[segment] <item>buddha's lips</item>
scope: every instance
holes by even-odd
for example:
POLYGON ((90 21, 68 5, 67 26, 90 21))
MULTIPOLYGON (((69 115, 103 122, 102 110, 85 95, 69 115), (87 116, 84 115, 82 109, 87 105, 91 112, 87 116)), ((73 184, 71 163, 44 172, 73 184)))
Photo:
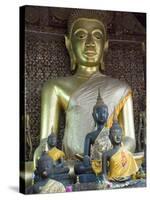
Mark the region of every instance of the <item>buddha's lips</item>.
POLYGON ((87 47, 89 48, 85 48, 85 50, 84 54, 87 55, 92 55, 90 56, 95 55, 96 55, 96 51, 95 48, 91 47, 87 47))
POLYGON ((85 50, 84 54, 88 56, 95 56, 96 54, 96 53, 95 49, 91 48, 89 48, 85 50))
POLYGON ((96 55, 96 51, 87 50, 89 51, 85 51, 84 55, 85 53, 85 56, 91 56, 92 57, 96 55))

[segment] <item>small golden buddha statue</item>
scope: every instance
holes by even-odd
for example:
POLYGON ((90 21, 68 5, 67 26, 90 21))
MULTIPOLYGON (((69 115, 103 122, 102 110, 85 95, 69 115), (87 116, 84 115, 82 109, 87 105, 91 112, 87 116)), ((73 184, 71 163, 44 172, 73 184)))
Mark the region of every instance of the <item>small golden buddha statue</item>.
POLYGON ((66 121, 63 142, 64 151, 67 159, 75 159, 75 154, 79 154, 83 155, 85 138, 87 133, 92 131, 94 128, 94 124, 92 116, 92 111, 97 95, 98 88, 100 88, 102 97, 108 108, 108 113, 109 113, 107 126, 111 128, 114 108, 115 106, 117 109, 117 114, 119 117, 119 122, 123 128, 124 134, 123 142, 127 149, 133 152, 135 149, 135 138, 133 114, 133 109, 131 92, 131 88, 124 82, 105 75, 100 72, 103 66, 103 56, 106 49, 107 49, 108 43, 106 31, 106 13, 87 10, 81 10, 75 9, 71 15, 68 22, 68 32, 65 37, 66 47, 70 56, 71 64, 71 69, 76 71, 74 75, 67 77, 63 77, 53 80, 51 79, 46 82, 42 90, 41 117, 40 145, 36 150, 34 156, 35 160, 41 152, 41 147, 45 141, 46 141, 52 127, 55 134, 58 134, 59 116, 62 109, 66 112, 66 121))

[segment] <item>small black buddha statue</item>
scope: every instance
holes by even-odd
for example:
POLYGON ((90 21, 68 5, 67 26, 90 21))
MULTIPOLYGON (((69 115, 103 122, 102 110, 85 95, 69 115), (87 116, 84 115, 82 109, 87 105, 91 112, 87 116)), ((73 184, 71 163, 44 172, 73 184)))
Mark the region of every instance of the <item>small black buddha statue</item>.
POLYGON ((85 139, 84 146, 84 157, 90 157, 90 153, 91 145, 93 145, 97 137, 100 133, 102 129, 103 129, 106 122, 107 122, 108 116, 108 108, 106 104, 105 105, 100 95, 100 89, 98 92, 98 95, 96 104, 93 109, 93 113, 92 113, 96 128, 96 130, 92 132, 88 133, 85 139))
POLYGON ((95 173, 94 173, 92 168, 90 155, 91 153, 91 147, 94 143, 99 134, 101 134, 101 132, 104 127, 108 117, 108 109, 107 105, 105 105, 100 95, 100 90, 99 90, 96 104, 93 109, 93 113, 92 113, 96 128, 97 129, 93 131, 89 133, 88 133, 85 139, 84 146, 84 150, 83 161, 75 164, 74 170, 76 175, 79 175, 79 178, 80 182, 91 182, 96 181, 96 178, 95 173))
POLYGON ((65 165, 64 159, 65 155, 63 151, 62 151, 56 147, 57 143, 57 139, 56 134, 53 133, 53 129, 52 127, 51 133, 48 137, 47 144, 48 144, 48 148, 47 155, 53 160, 53 164, 54 172, 50 177, 54 179, 63 183, 64 185, 72 183, 72 181, 69 174, 69 167, 65 165))
POLYGON ((102 175, 104 183, 108 184, 118 182, 128 181, 130 180, 132 175, 133 175, 138 171, 138 167, 134 158, 131 152, 130 152, 123 146, 122 141, 123 136, 122 131, 122 129, 119 124, 117 118, 116 114, 114 114, 113 124, 111 128, 110 129, 109 137, 111 142, 113 146, 113 148, 108 151, 104 152, 102 158, 102 175), (109 166, 108 168, 108 164, 109 162, 109 166))
POLYGON ((53 129, 52 127, 51 133, 48 137, 47 143, 48 147, 48 149, 47 153, 49 156, 49 157, 53 159, 53 165, 57 168, 62 167, 60 168, 64 168, 64 173, 68 173, 69 172, 69 168, 64 167, 64 159, 65 155, 63 151, 62 151, 56 147, 57 143, 57 139, 56 134, 53 133, 53 129))
MULTIPOLYGON (((34 183, 31 187, 27 188, 26 193, 29 194, 47 193, 54 192, 65 192, 65 188, 63 184, 60 182, 56 181, 56 180, 51 178, 54 174, 58 173, 58 169, 57 171, 55 167, 54 167, 52 158, 49 157, 46 151, 44 152, 43 152, 40 158, 37 162, 36 171, 35 169, 34 175, 35 173, 34 183)), ((60 174, 60 171, 59 172, 60 174)))
POLYGON ((36 169, 34 173, 35 174, 34 181, 35 183, 42 179, 41 172, 40 166, 41 168, 42 166, 42 170, 46 162, 48 163, 49 169, 48 177, 51 179, 56 180, 64 184, 65 185, 70 184, 71 179, 70 178, 69 173, 69 169, 64 163, 64 159, 65 155, 63 151, 59 150, 56 146, 57 142, 57 139, 56 134, 53 133, 53 129, 52 129, 50 134, 47 140, 48 150, 48 151, 43 152, 40 158, 37 163, 38 163, 36 169), (49 158, 47 162, 46 158, 46 157, 49 158))

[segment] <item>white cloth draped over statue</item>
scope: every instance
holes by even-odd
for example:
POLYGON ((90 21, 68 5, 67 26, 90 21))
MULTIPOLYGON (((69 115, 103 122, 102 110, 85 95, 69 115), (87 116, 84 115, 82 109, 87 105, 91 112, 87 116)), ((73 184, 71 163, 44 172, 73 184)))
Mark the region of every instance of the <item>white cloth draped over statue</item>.
POLYGON ((115 79, 105 75, 99 73, 95 73, 84 83, 74 92, 70 99, 68 107, 66 113, 66 123, 64 136, 63 143, 64 150, 67 158, 73 158, 75 154, 83 154, 84 146, 84 141, 87 134, 95 129, 94 121, 92 116, 93 108, 96 103, 98 94, 98 90, 100 87, 100 94, 104 102, 108 107, 109 116, 108 117, 108 127, 110 127, 112 122, 112 116, 115 107, 118 113, 119 113, 130 94, 131 96, 131 90, 129 86, 126 82, 115 79))

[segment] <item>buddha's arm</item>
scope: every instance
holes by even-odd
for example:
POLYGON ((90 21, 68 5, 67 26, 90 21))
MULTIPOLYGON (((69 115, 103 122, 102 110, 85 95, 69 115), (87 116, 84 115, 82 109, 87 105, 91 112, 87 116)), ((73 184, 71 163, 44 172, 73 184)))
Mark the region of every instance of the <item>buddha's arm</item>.
POLYGON ((90 156, 90 152, 91 140, 92 134, 91 133, 87 134, 87 135, 84 142, 84 156, 90 156))
POLYGON ((40 140, 40 144, 36 149, 34 153, 34 159, 33 157, 34 163, 34 169, 36 166, 36 162, 40 157, 42 152, 46 150, 47 138, 48 136, 51 132, 53 126, 53 132, 57 134, 58 132, 58 122, 60 109, 60 105, 58 97, 55 89, 55 85, 53 83, 49 82, 48 81, 42 90, 41 101, 41 127, 40 140))
POLYGON ((58 96, 55 88, 56 88, 54 84, 50 82, 46 84, 42 90, 41 103, 41 126, 40 141, 43 139, 48 137, 48 136, 51 132, 52 126, 53 128, 53 132, 57 134, 58 132, 58 123, 60 111, 60 104, 58 96))
POLYGON ((108 152, 104 152, 102 155, 102 173, 105 179, 107 176, 107 161, 108 157, 107 159, 108 155, 107 156, 108 152))
POLYGON ((132 95, 131 97, 130 95, 126 102, 122 110, 123 123, 125 135, 124 141, 123 142, 125 146, 126 146, 129 151, 133 152, 135 151, 136 143, 135 135, 134 122, 133 105, 132 95))
POLYGON ((40 140, 40 144, 36 149, 34 153, 34 158, 33 156, 34 164, 33 163, 35 169, 36 166, 36 162, 38 158, 39 159, 42 153, 42 152, 46 150, 47 138, 48 136, 51 132, 53 126, 53 132, 57 134, 58 132, 58 122, 60 109, 60 105, 56 90, 55 91, 55 86, 53 83, 49 82, 43 87, 42 91, 41 100, 41 125, 40 140))

